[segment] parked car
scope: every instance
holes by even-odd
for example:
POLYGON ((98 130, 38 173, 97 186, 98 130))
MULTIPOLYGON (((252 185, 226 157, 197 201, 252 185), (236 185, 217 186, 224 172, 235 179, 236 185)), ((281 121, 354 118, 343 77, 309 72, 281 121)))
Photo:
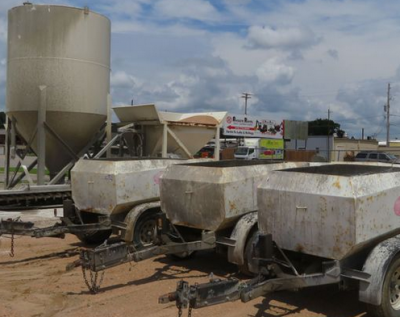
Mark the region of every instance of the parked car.
POLYGON ((355 158, 355 161, 366 161, 390 163, 400 164, 400 159, 396 156, 392 154, 388 153, 380 152, 376 152, 362 151, 357 154, 355 158))
POLYGON ((214 154, 215 148, 210 146, 205 146, 197 152, 194 156, 194 158, 214 158, 214 154))

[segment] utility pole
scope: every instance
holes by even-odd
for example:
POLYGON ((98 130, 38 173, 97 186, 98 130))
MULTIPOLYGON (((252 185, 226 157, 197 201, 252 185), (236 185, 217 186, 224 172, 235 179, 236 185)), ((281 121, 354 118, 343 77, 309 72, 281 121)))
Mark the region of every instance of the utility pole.
POLYGON ((247 115, 247 100, 252 98, 251 97, 252 94, 248 93, 242 93, 241 99, 242 98, 246 99, 245 100, 245 115, 247 115))
POLYGON ((390 102, 391 98, 390 96, 390 92, 391 86, 390 88, 390 83, 388 83, 387 99, 386 110, 386 125, 387 131, 386 142, 386 146, 389 147, 390 145, 390 102))
POLYGON ((330 133, 329 135, 330 131, 330 108, 328 108, 328 125, 327 142, 327 160, 329 163, 331 159, 330 154, 330 133))

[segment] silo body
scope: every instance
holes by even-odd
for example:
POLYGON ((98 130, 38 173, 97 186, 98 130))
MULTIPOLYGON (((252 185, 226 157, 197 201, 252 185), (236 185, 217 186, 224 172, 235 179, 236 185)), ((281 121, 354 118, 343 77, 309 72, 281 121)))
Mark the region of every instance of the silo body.
MULTIPOLYGON (((39 86, 46 86, 46 124, 77 154, 89 141, 105 122, 107 111, 107 96, 109 92, 110 56, 110 21, 105 17, 88 10, 61 6, 28 4, 10 9, 8 15, 8 53, 7 76, 7 114, 15 120, 18 131, 27 142, 36 129, 41 96, 39 86)), ((50 134, 46 132, 46 151, 45 158, 46 166, 53 174, 59 171, 71 158, 66 149, 50 134)), ((31 147, 36 151, 36 138, 31 147)))

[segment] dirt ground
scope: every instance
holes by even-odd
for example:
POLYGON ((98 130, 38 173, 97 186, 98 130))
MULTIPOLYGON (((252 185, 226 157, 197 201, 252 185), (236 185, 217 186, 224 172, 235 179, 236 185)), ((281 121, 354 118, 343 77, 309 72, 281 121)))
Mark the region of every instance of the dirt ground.
MULTIPOLYGON (((82 245, 74 236, 70 235, 63 239, 46 238, 36 239, 27 237, 19 238, 15 241, 15 257, 9 257, 10 238, 0 236, 0 317, 57 316, 77 317, 84 316, 108 317, 143 316, 159 317, 164 316, 177 316, 177 311, 173 303, 165 305, 158 304, 158 296, 173 291, 178 280, 183 279, 192 282, 205 282, 212 271, 216 277, 226 277, 233 276, 242 278, 237 272, 236 268, 212 252, 203 252, 188 260, 176 262, 163 256, 137 263, 124 265, 108 270, 105 274, 100 293, 93 295, 89 293, 83 281, 81 268, 77 268, 71 271, 66 271, 66 265, 77 258, 77 251, 82 245)), ((281 316, 312 317, 345 317, 366 316, 364 304, 357 302, 357 292, 339 292, 336 287, 321 287, 294 292, 283 292, 257 299, 245 304, 238 302, 225 304, 193 311, 192 316, 241 316, 264 317, 281 316)))

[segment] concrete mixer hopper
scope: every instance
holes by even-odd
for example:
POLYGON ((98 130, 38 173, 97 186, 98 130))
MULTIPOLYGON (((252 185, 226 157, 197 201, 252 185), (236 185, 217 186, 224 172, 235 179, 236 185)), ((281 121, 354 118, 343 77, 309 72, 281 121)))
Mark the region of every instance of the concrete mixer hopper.
POLYGON ((219 130, 227 112, 184 113, 179 113, 159 111, 153 103, 148 105, 126 106, 117 107, 113 109, 122 124, 134 123, 136 132, 142 135, 143 149, 141 156, 150 157, 164 157, 171 156, 183 158, 190 158, 215 136, 216 140, 216 159, 219 159, 219 130))

